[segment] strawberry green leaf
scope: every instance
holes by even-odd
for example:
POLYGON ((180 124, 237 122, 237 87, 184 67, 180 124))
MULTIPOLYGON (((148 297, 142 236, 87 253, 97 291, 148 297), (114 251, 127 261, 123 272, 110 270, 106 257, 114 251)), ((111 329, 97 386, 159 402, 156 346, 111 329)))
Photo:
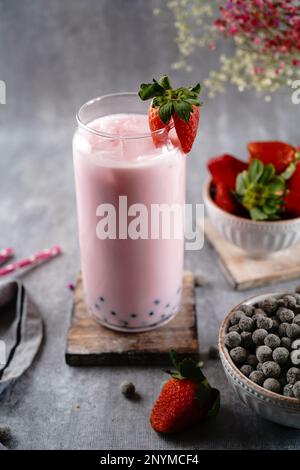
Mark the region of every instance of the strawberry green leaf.
POLYGON ((256 207, 252 207, 254 208, 251 208, 249 212, 250 212, 251 218, 254 220, 261 221, 259 220, 264 220, 268 219, 267 213, 266 215, 261 209, 260 209, 256 207))
POLYGON ((201 368, 197 366, 197 364, 191 359, 185 358, 179 365, 179 370, 183 378, 194 380, 199 380, 201 381, 205 379, 205 377, 201 370, 201 368))
POLYGON ((188 103, 185 101, 175 101, 174 104, 174 108, 179 117, 184 121, 187 122, 189 121, 190 115, 193 111, 192 105, 188 103))
POLYGON ((190 104, 192 105, 199 106, 200 106, 200 103, 198 99, 194 98, 187 98, 183 101, 190 104))
POLYGON ((263 172, 260 178, 260 183, 266 183, 269 181, 274 177, 275 173, 275 168, 273 164, 268 164, 266 165, 265 166, 263 172))
POLYGON ((280 177, 276 177, 269 183, 268 188, 272 193, 283 193, 285 189, 285 184, 284 180, 280 177))
POLYGON ((162 96, 164 92, 163 88, 158 82, 154 81, 154 83, 146 84, 141 84, 139 92, 139 96, 143 101, 154 98, 154 97, 158 96, 162 96))
POLYGON ((253 160, 250 165, 249 168, 249 176, 251 181, 254 182, 258 182, 263 173, 264 169, 264 164, 259 160, 253 160))
POLYGON ((207 381, 204 381, 198 385, 196 392, 196 397, 200 405, 204 407, 205 405, 209 400, 211 396, 211 389, 207 381))
POLYGON ((178 369, 177 354, 175 349, 173 349, 169 351, 169 355, 172 365, 176 368, 174 369, 178 369))
POLYGON ((161 106, 160 105, 159 112, 159 116, 161 120, 164 124, 166 124, 170 121, 173 111, 173 103, 170 101, 169 101, 161 106))
POLYGON ((190 91, 196 94, 197 97, 200 93, 201 89, 201 84, 199 83, 194 86, 195 87, 190 88, 190 91))
POLYGON ((159 85, 166 90, 168 90, 172 88, 171 85, 169 78, 167 75, 162 75, 158 81, 159 85))
POLYGON ((272 205, 274 204, 268 203, 267 204, 263 206, 263 211, 266 215, 270 216, 272 215, 276 215, 277 210, 277 206, 272 205))
POLYGON ((208 416, 211 417, 215 417, 218 413, 220 409, 220 393, 218 389, 212 388, 211 391, 214 397, 214 400, 212 405, 208 413, 208 416))
POLYGON ((282 179, 287 180, 291 178, 291 177, 294 173, 296 169, 297 164, 295 162, 291 162, 293 163, 290 163, 283 173, 280 174, 281 178, 284 178, 282 179))
POLYGON ((247 188, 249 184, 249 179, 247 171, 242 171, 244 172, 239 173, 236 179, 236 192, 240 195, 244 195, 247 190, 247 188))
POLYGON ((153 108, 161 106, 160 105, 160 98, 158 97, 154 97, 152 101, 152 106, 153 108))

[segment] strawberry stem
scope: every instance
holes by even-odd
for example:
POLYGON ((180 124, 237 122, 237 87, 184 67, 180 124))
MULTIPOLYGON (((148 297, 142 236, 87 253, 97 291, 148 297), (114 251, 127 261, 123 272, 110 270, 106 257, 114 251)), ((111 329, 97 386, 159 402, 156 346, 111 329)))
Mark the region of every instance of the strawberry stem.
POLYGON ((159 117, 164 124, 168 123, 175 112, 177 113, 180 119, 187 123, 193 110, 193 106, 200 106, 199 96, 201 89, 200 82, 193 87, 182 87, 175 89, 172 88, 170 80, 167 75, 162 75, 158 81, 153 78, 153 83, 141 84, 139 92, 139 97, 144 101, 152 98, 152 107, 159 107, 159 117))
POLYGON ((286 183, 287 178, 292 169, 281 175, 276 175, 274 165, 270 164, 265 165, 259 160, 253 160, 248 169, 238 174, 236 181, 235 195, 238 200, 249 212, 252 219, 257 220, 274 220, 279 219, 283 206, 283 197, 287 194, 286 183))

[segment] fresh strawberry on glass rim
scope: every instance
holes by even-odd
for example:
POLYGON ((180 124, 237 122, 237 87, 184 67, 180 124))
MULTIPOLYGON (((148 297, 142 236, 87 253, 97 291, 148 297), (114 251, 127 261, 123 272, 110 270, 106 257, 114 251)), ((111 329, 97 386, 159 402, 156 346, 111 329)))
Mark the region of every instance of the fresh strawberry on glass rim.
POLYGON ((148 113, 149 124, 155 146, 160 146, 161 140, 159 130, 165 128, 167 132, 174 126, 179 141, 183 152, 186 154, 190 152, 197 134, 200 114, 199 110, 200 106, 199 96, 201 88, 199 83, 193 87, 182 87, 175 89, 172 88, 169 78, 165 75, 158 80, 153 79, 153 83, 145 84, 141 84, 139 92, 139 96, 143 101, 151 98, 151 104, 148 113))

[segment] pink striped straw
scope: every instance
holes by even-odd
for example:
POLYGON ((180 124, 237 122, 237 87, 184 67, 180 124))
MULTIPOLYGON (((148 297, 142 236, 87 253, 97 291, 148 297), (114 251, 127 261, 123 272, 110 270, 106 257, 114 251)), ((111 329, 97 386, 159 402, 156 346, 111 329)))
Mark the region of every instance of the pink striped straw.
POLYGON ((4 264, 6 261, 14 255, 13 249, 11 248, 5 248, 7 249, 0 250, 0 265, 4 264))
POLYGON ((5 276, 21 269, 39 264, 56 256, 62 253, 62 249, 58 246, 51 247, 53 248, 43 250, 27 258, 25 258, 10 264, 0 269, 0 277, 5 276))

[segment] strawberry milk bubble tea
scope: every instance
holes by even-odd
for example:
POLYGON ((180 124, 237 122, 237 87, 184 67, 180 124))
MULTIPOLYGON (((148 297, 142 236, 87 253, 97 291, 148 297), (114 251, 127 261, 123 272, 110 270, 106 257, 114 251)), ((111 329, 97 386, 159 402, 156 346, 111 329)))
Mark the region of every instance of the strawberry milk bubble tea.
POLYGON ((177 312, 180 306, 183 269, 184 239, 183 221, 184 217, 186 159, 172 123, 150 131, 146 106, 135 93, 122 93, 101 97, 84 104, 77 114, 78 127, 73 140, 73 150, 81 262, 86 303, 89 310, 101 324, 116 330, 130 332, 144 331, 155 328, 170 320, 177 312), (177 233, 171 229, 165 238, 160 229, 152 236, 152 206, 177 207, 177 233))

